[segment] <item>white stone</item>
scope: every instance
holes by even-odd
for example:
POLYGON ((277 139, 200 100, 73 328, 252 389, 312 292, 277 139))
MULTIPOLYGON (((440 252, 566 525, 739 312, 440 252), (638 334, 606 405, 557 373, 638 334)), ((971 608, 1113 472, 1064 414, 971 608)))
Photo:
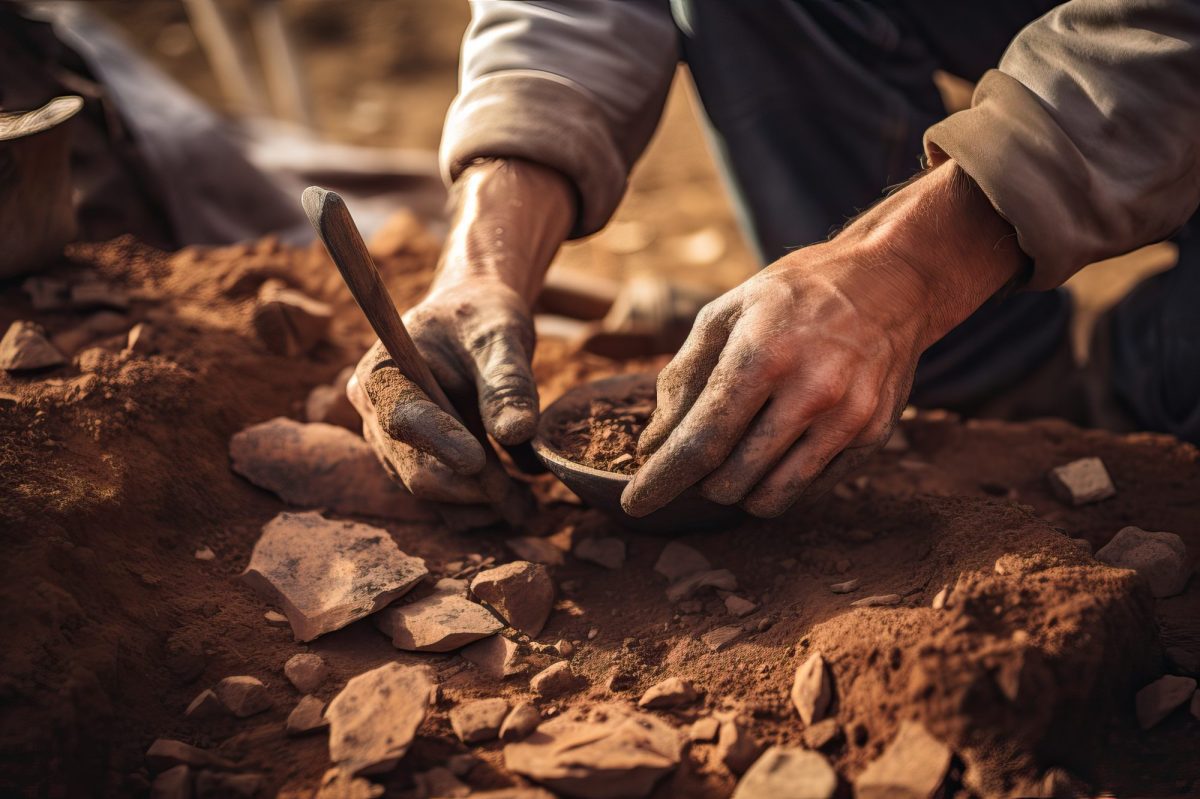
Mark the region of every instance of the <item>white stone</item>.
POLYGON ((1101 459, 1097 457, 1087 457, 1052 469, 1049 474, 1049 479, 1055 494, 1064 502, 1077 506, 1097 502, 1116 495, 1115 488, 1101 459))
POLYGON ((393 605, 375 616, 376 626, 391 638, 393 645, 402 650, 425 652, 446 652, 455 650, 499 632, 505 625, 482 605, 465 598, 465 581, 449 579, 439 580, 432 594, 407 604, 393 605))

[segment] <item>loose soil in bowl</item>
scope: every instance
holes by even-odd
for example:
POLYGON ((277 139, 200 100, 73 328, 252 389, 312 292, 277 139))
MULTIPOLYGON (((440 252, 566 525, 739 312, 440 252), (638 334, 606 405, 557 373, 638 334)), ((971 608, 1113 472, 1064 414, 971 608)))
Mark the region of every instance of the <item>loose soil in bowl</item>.
POLYGON ((548 441, 559 453, 570 460, 596 469, 624 474, 634 474, 645 459, 637 455, 637 440, 654 410, 656 400, 653 382, 648 385, 635 387, 619 396, 591 399, 585 418, 562 419, 548 431, 548 441))

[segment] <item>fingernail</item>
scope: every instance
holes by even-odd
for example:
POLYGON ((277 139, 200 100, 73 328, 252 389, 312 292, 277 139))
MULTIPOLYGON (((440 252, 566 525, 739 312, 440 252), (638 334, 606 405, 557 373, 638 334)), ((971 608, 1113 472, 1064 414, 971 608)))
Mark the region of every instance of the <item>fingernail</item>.
POLYGON ((533 409, 522 403, 518 405, 504 405, 491 415, 490 433, 500 442, 507 445, 513 445, 523 443, 531 439, 535 433, 537 417, 533 409))

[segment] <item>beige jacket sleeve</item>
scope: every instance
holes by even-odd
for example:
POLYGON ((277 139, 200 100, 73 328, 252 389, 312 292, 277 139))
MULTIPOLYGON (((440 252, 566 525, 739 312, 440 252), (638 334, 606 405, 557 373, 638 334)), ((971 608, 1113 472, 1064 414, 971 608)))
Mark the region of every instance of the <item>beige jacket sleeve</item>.
POLYGON ((645 147, 658 122, 678 57, 676 32, 667 0, 472 0, 472 20, 463 43, 459 93, 447 114, 439 157, 445 179, 452 183, 472 160, 489 157, 518 157, 557 169, 573 182, 580 202, 573 237, 593 233, 606 223, 624 193, 629 171, 645 147))
POLYGON ((999 213, 1015 227, 1021 247, 1035 262, 1028 288, 1045 290, 1057 286, 1087 264, 1163 239, 1185 222, 1200 204, 1200 3, 1196 0, 1072 0, 1031 24, 1012 43, 998 66, 980 80, 970 109, 953 115, 925 132, 925 149, 934 164, 951 157, 980 185, 999 213))

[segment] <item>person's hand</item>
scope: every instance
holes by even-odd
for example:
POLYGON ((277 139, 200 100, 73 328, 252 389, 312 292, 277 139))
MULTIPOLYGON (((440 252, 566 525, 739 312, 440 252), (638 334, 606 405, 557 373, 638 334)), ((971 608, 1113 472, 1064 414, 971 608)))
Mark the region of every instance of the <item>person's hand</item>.
POLYGON ((622 507, 637 518, 656 510, 693 485, 715 503, 740 504, 754 516, 778 516, 799 499, 826 490, 886 441, 908 396, 919 355, 1009 280, 1021 264, 1010 227, 996 214, 976 186, 951 162, 917 180, 873 209, 832 240, 791 253, 704 308, 683 347, 657 378, 658 408, 638 441, 639 454, 651 455, 622 494, 622 507))

